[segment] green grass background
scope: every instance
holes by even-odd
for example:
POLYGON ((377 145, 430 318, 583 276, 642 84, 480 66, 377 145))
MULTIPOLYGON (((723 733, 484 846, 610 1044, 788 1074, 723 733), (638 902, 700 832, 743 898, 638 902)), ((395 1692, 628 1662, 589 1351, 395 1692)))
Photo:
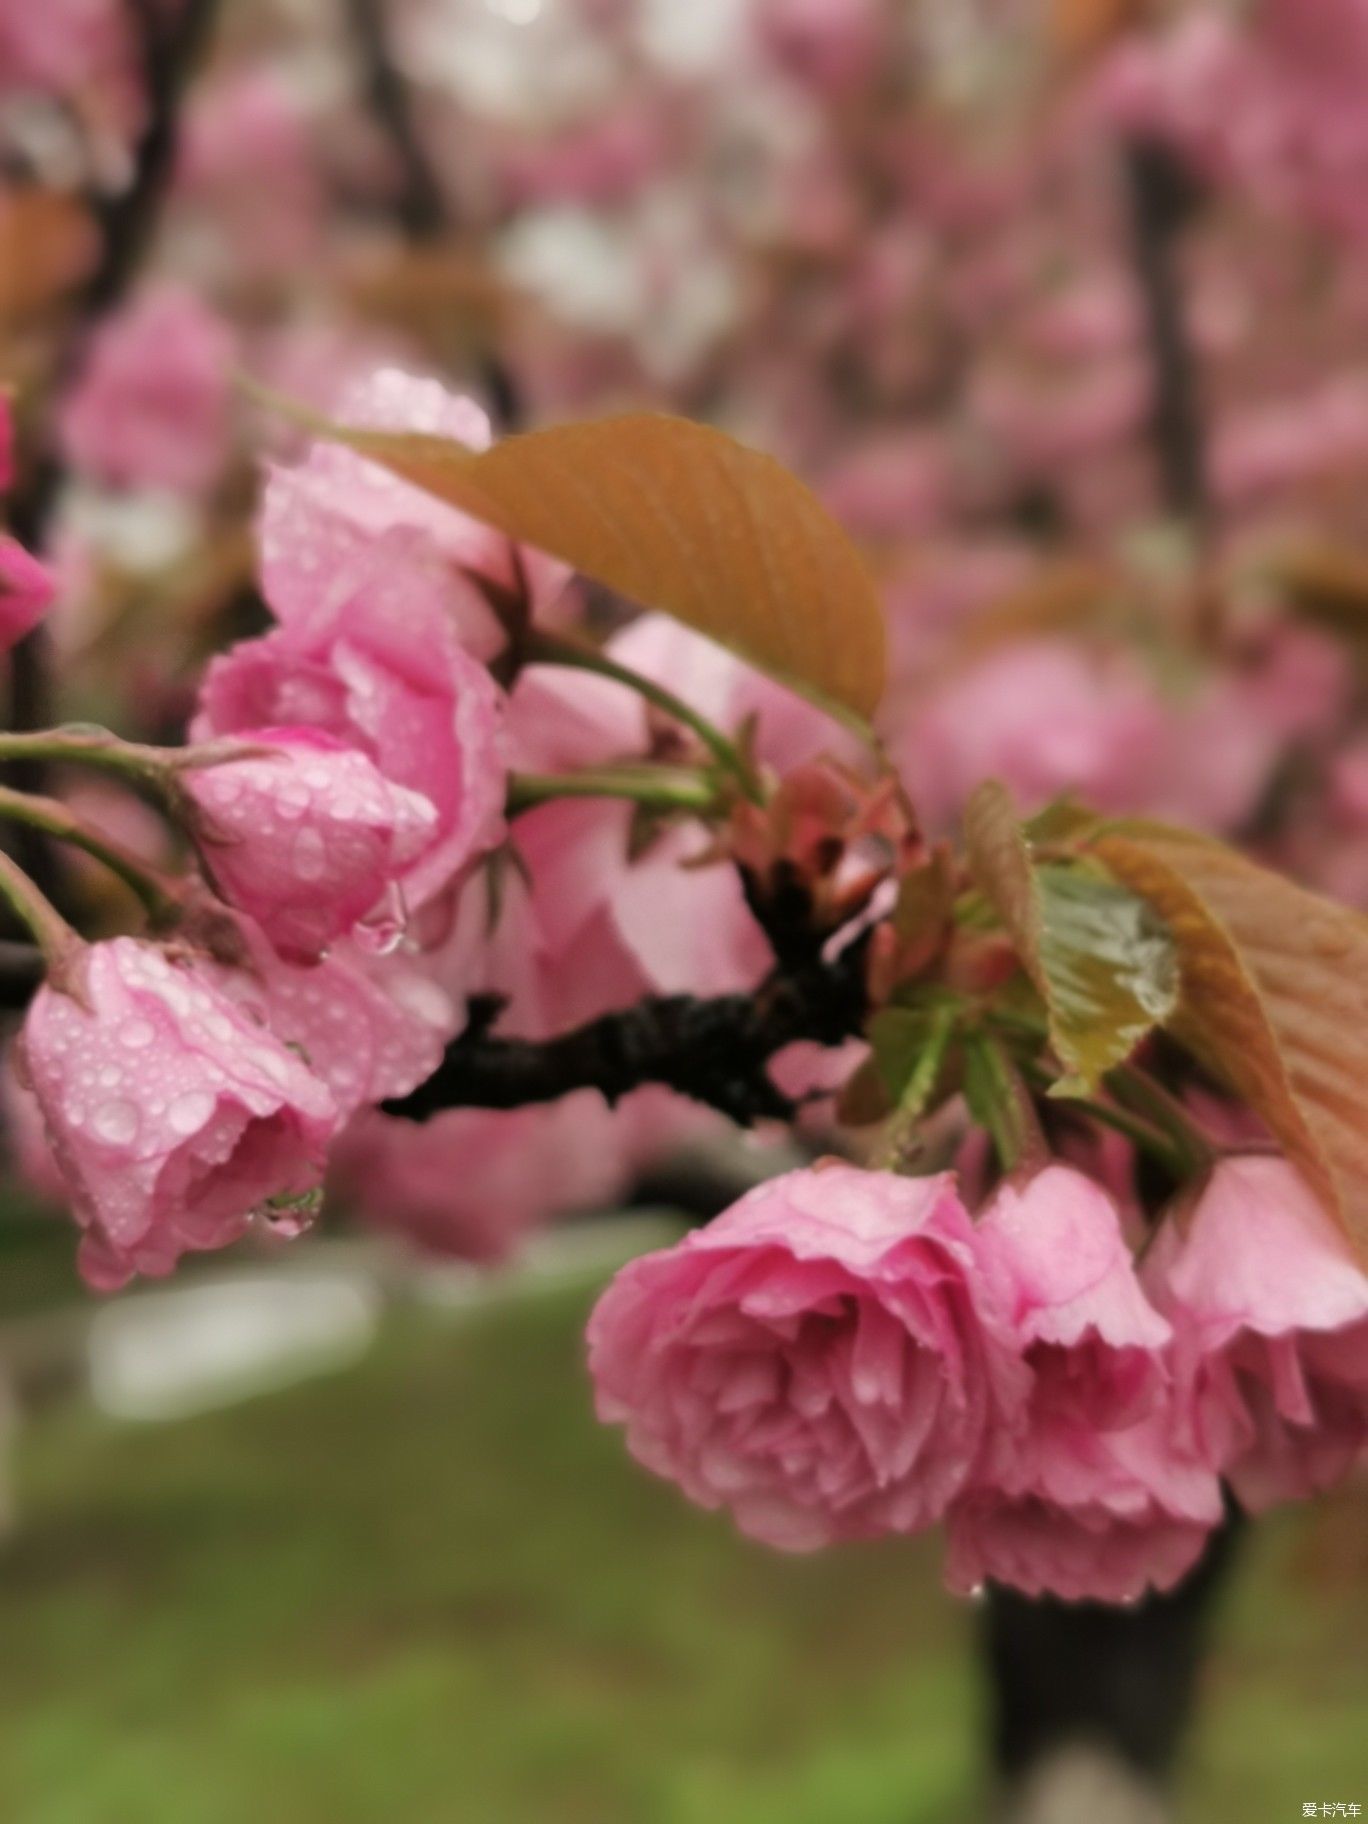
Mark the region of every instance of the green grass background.
MULTIPOLYGON (((129 1428, 69 1401, 30 1427, 21 1455, 24 1528, 0 1556, 0 1819, 5 1824, 465 1824, 923 1824, 984 1814, 971 1612, 940 1593, 934 1539, 789 1561, 751 1547, 641 1474, 591 1418, 581 1358, 581 1327, 592 1289, 583 1283, 445 1318, 408 1310, 391 1318, 381 1347, 358 1369, 187 1423, 129 1428)), ((1307 1799, 1368 1801, 1368 1594, 1357 1502, 1263 1529, 1229 1603, 1184 1795, 1192 1820, 1291 1821, 1307 1799)))

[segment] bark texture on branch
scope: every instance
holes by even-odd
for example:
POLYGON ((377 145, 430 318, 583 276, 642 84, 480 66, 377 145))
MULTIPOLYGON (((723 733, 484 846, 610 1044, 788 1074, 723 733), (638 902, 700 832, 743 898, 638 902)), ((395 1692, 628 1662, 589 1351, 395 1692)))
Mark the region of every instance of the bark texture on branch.
POLYGON ((386 1104, 387 1112, 417 1121, 448 1107, 510 1108, 553 1100, 579 1089, 596 1088, 610 1102, 648 1082, 666 1086, 748 1125, 763 1119, 792 1120, 798 1104, 775 1085, 766 1067, 777 1052, 799 1039, 834 1046, 859 1033, 866 1008, 863 941, 858 939, 829 962, 818 959, 790 972, 776 971, 757 990, 705 999, 685 995, 652 997, 547 1040, 504 1039, 488 1032, 488 1022, 477 1019, 450 1045, 435 1074, 411 1096, 386 1104))
POLYGON ((1153 377, 1151 425, 1165 506, 1176 516, 1201 524, 1209 518, 1211 508, 1198 371, 1184 308, 1184 293, 1179 266, 1180 237, 1197 204, 1197 187, 1176 156, 1164 143, 1142 137, 1132 140, 1126 148, 1125 163, 1135 267, 1144 307, 1153 377))

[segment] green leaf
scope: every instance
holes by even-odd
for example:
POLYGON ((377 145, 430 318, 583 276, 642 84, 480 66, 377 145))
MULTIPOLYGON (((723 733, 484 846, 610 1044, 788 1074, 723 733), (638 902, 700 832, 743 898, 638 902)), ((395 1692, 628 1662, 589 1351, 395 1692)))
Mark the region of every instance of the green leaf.
POLYGON ((992 781, 977 790, 966 811, 964 826, 974 878, 1001 920, 1045 1006, 1052 1045, 1067 1073, 1053 1088, 1057 1095, 1092 1094, 1105 1072, 1126 1059, 1148 1032, 1171 1016, 1178 1002, 1178 969, 1172 934, 1144 898, 1085 861, 1037 863, 1007 791, 992 781))
POLYGON ((1090 1093, 1107 1070, 1126 1059, 1145 1036, 1172 1015, 1177 1003, 1178 975, 1174 943, 1166 926, 1144 901, 1119 884, 1079 864, 1045 864, 1034 875, 1043 915, 1039 956, 1055 1049, 1074 1075, 1057 1083, 1052 1094, 1090 1093))
POLYGON ((909 1007, 893 1005, 879 1012, 870 1023, 868 1034, 876 1067, 892 1108, 912 1118, 923 1113, 936 1086, 959 1011, 959 1001, 941 1000, 930 1006, 909 1007))
POLYGON ((1155 824, 1112 825, 1094 846, 1110 871, 1153 906, 1174 932, 1181 969, 1181 1001, 1171 1026, 1179 1039, 1258 1114, 1361 1253, 1368 1260, 1368 919, 1266 871, 1216 840, 1155 824))
POLYGON ((1043 1150, 1040 1132, 1028 1092, 1004 1049, 993 1036, 979 1029, 964 1035, 963 1084, 965 1098, 974 1121, 990 1135, 1003 1170, 1009 1172, 1030 1156, 1043 1150))

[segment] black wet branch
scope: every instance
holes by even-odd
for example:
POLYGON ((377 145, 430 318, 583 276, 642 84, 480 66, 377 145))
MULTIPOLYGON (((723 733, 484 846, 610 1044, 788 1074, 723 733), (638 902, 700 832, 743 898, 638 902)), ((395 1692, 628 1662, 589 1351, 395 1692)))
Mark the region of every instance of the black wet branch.
POLYGON ((794 970, 776 969, 757 990, 703 999, 686 995, 649 997, 625 1010, 605 1015, 548 1040, 507 1039, 489 1032, 488 1019, 478 1015, 450 1046, 434 1075, 409 1097, 386 1104, 386 1112, 418 1121, 453 1106, 507 1109, 555 1100, 581 1089, 596 1089, 611 1103, 644 1084, 662 1085, 725 1114, 743 1126, 767 1119, 792 1121, 800 1104, 776 1085, 767 1067, 777 1053, 798 1040, 834 1047, 860 1032, 867 1008, 864 939, 856 939, 831 960, 816 958, 794 970))

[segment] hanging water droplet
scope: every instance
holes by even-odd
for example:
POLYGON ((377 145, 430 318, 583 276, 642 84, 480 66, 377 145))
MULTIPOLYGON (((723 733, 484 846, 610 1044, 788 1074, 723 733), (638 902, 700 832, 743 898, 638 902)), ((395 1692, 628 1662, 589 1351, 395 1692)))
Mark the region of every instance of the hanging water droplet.
POLYGON ((402 887, 397 881, 392 881, 375 908, 355 926, 353 935, 358 947, 370 954, 383 957, 393 954, 402 944, 408 925, 408 910, 402 887))

